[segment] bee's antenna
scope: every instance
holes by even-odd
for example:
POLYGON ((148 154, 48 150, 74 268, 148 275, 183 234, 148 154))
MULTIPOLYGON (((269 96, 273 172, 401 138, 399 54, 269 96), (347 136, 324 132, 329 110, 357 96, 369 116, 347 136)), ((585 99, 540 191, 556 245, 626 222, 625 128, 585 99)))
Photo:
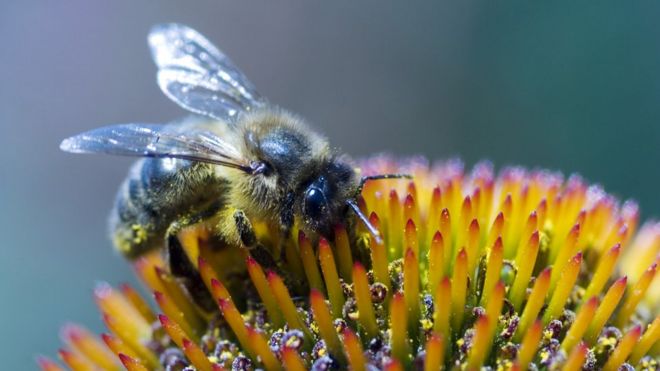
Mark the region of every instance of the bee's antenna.
POLYGON ((371 233, 375 240, 378 244, 382 244, 383 242, 382 238, 379 231, 372 225, 366 216, 362 212, 357 204, 354 200, 347 200, 346 203, 355 213, 363 224, 367 227, 368 231, 371 233))

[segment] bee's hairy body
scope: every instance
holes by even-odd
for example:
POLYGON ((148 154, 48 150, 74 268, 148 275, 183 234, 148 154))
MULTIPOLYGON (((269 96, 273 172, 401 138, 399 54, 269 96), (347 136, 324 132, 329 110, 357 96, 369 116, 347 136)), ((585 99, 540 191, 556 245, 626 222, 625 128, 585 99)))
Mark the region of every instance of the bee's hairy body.
POLYGON ((185 228, 203 228, 214 235, 224 274, 230 275, 240 269, 243 254, 236 254, 234 249, 245 247, 258 263, 277 269, 277 256, 259 241, 252 225, 253 221, 279 228, 281 235, 274 239, 281 243, 288 237, 294 224, 312 238, 320 235, 331 238, 335 225, 348 222, 347 213, 351 209, 373 236, 379 239, 379 233, 370 223, 357 204, 357 197, 365 180, 398 177, 402 175, 379 175, 357 179, 356 170, 341 156, 331 150, 325 138, 310 129, 297 117, 274 106, 261 96, 243 73, 215 46, 195 30, 180 24, 163 24, 154 27, 148 36, 153 58, 158 68, 157 81, 166 96, 196 116, 168 125, 132 123, 97 128, 66 139, 59 145, 62 150, 74 153, 98 153, 140 157, 120 188, 109 222, 115 247, 130 260, 164 247, 171 274, 182 280, 191 295, 208 309, 214 305, 179 235, 185 228))
MULTIPOLYGON (((208 130, 224 138, 230 138, 245 157, 265 163, 269 167, 263 175, 248 176, 236 170, 216 165, 171 158, 143 158, 135 163, 119 190, 110 219, 110 228, 116 248, 131 260, 147 252, 164 246, 166 235, 176 231, 177 226, 210 220, 212 231, 223 241, 232 246, 241 246, 242 241, 233 216, 239 209, 251 220, 260 220, 274 224, 281 223, 286 214, 292 216, 303 207, 300 200, 286 200, 288 194, 298 193, 320 173, 341 178, 341 183, 347 183, 346 192, 355 188, 356 179, 353 169, 346 163, 337 159, 324 139, 307 128, 300 119, 280 109, 266 108, 246 115, 233 125, 195 116, 170 125, 182 132, 192 129, 208 130)), ((310 224, 308 232, 314 234, 314 228, 310 224)), ((342 189, 333 189, 328 192, 342 192, 342 189)), ((333 196, 328 199, 344 200, 333 196)), ((302 219, 303 230, 307 223, 302 219)))

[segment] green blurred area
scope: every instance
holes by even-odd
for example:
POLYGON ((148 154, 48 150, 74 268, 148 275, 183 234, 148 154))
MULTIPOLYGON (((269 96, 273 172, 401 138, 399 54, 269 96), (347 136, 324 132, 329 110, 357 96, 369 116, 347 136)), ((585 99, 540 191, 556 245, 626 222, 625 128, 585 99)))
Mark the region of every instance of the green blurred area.
POLYGON ((0 59, 0 149, 2 177, 0 181, 0 329, 0 357, 4 369, 31 369, 34 354, 54 355, 59 345, 57 330, 66 320, 76 320, 98 332, 102 327, 90 294, 95 280, 134 281, 127 265, 113 252, 107 239, 105 220, 117 187, 131 161, 116 158, 73 156, 58 152, 59 141, 68 135, 105 124, 124 122, 163 122, 184 114, 159 92, 144 36, 154 23, 176 21, 198 28, 232 57, 270 100, 301 114, 343 150, 356 156, 377 152, 421 154, 433 159, 461 156, 469 166, 479 159, 490 159, 498 167, 514 164, 578 173, 624 199, 638 199, 644 219, 660 216, 660 103, 659 3, 603 2, 514 2, 470 1, 444 4, 434 1, 384 3, 376 0, 353 2, 246 3, 213 1, 95 2, 76 0, 67 2, 5 1, 0 4, 0 33, 5 37, 0 59))

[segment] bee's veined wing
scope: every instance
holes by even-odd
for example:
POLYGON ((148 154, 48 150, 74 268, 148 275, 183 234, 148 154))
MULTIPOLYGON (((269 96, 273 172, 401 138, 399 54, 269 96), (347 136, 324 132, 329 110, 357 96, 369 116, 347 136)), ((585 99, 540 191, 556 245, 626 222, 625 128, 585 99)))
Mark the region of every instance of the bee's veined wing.
POLYGON ((63 140, 59 147, 64 151, 74 153, 102 153, 115 155, 162 158, 175 158, 210 163, 239 169, 248 172, 252 171, 249 161, 245 159, 235 147, 212 133, 200 130, 177 131, 175 127, 165 125, 147 124, 121 124, 94 129, 63 140))
POLYGON ((169 98, 187 110, 221 120, 231 122, 242 112, 264 105, 265 101, 244 74, 218 49, 202 35, 189 27, 178 24, 164 24, 153 27, 148 38, 153 58, 158 68, 158 82, 160 87, 169 98))

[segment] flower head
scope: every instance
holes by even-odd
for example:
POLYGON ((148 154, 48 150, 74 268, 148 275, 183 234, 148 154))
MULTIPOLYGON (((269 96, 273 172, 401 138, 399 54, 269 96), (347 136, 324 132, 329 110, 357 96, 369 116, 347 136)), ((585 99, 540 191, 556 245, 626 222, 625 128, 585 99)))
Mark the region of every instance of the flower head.
MULTIPOLYGON (((68 325, 62 333, 67 349, 60 352, 62 361, 75 370, 94 365, 110 369, 122 363, 128 370, 193 368, 203 370, 264 368, 269 370, 290 369, 420 369, 497 367, 503 369, 547 368, 616 370, 622 365, 657 370, 660 351, 660 280, 654 280, 660 254, 660 224, 649 222, 637 231, 638 209, 632 201, 621 204, 598 186, 591 186, 575 175, 565 180, 561 174, 541 170, 505 169, 496 176, 490 164, 480 163, 467 173, 457 160, 431 166, 421 158, 398 161, 382 156, 361 161, 362 174, 411 173, 414 180, 368 181, 359 199, 359 207, 384 238, 380 244, 360 225, 337 226, 332 240, 313 240, 295 229, 288 240, 280 241, 276 226, 258 225, 259 237, 281 259, 276 268, 262 266, 245 251, 239 251, 246 273, 230 283, 220 278, 222 263, 206 230, 194 229, 183 231, 182 244, 218 307, 213 313, 200 309, 168 271, 159 253, 144 256, 134 263, 137 274, 154 296, 156 310, 127 284, 116 289, 102 283, 95 289, 95 297, 110 333, 102 335, 102 342, 78 326, 68 325)), ((54 362, 42 358, 38 363, 46 370, 59 369, 54 362)))

